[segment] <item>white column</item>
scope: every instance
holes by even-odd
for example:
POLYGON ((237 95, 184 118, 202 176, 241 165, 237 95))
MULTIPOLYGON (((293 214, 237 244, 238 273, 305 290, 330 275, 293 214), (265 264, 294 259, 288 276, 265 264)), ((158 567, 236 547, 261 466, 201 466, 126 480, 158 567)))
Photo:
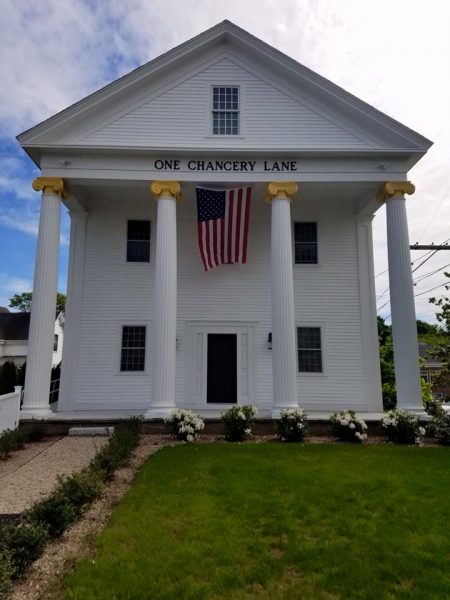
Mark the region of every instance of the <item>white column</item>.
POLYGON ((296 342, 293 287, 292 240, 292 230, 290 208, 291 197, 298 189, 297 184, 291 182, 283 183, 269 183, 267 199, 272 205, 271 230, 271 285, 272 307, 272 350, 273 372, 273 416, 278 418, 281 408, 298 407, 297 394, 297 375, 296 342))
POLYGON ((33 181, 33 188, 37 191, 42 191, 41 208, 37 244, 29 335, 24 398, 21 414, 21 418, 38 417, 45 417, 52 414, 49 405, 49 397, 56 312, 56 305, 60 227, 60 204, 61 196, 65 193, 63 179, 46 177, 39 177, 33 181))
POLYGON ((175 406, 176 329, 177 289, 177 243, 176 220, 176 203, 180 198, 180 183, 173 181, 154 181, 151 185, 151 190, 157 199, 157 220, 155 276, 153 333, 150 345, 152 358, 152 387, 151 406, 146 416, 150 418, 159 418, 167 416, 175 406))
POLYGON ((405 194, 412 194, 416 188, 409 182, 388 182, 383 186, 378 199, 386 201, 387 232, 390 298, 397 398, 397 406, 402 409, 417 410, 422 410, 419 358, 413 286, 405 194))

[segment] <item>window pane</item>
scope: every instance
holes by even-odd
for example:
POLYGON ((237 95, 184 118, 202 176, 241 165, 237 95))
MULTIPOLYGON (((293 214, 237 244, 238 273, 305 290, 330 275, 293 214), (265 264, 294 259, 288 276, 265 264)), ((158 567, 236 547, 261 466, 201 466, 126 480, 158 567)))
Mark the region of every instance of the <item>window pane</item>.
POLYGON ((317 264, 318 260, 317 229, 317 223, 295 223, 294 227, 295 247, 295 264, 304 263, 317 264))
POLYGON ((150 258, 150 221, 146 220, 128 220, 127 245, 127 262, 149 262, 150 258))
POLYGON ((297 330, 298 356, 299 372, 322 372, 322 361, 321 338, 321 332, 319 327, 299 327, 297 330))
POLYGON ((146 326, 123 326, 122 331, 121 366, 120 367, 121 371, 145 371, 145 356, 146 334, 146 326))
POLYGON ((212 104, 213 112, 213 135, 239 135, 239 88, 235 87, 213 87, 213 100, 212 104))

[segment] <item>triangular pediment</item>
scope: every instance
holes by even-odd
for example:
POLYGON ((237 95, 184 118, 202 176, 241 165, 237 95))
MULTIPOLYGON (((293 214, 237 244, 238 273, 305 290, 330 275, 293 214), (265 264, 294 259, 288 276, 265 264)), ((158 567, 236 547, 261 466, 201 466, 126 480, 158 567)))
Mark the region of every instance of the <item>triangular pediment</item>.
POLYGON ((19 141, 36 160, 46 148, 129 149, 195 149, 272 150, 306 152, 396 152, 422 155, 431 144, 428 140, 368 105, 239 28, 226 21, 142 67, 21 135, 19 141), (240 97, 240 130, 238 136, 213 136, 211 121, 211 107, 212 89, 216 85, 238 86, 240 97))

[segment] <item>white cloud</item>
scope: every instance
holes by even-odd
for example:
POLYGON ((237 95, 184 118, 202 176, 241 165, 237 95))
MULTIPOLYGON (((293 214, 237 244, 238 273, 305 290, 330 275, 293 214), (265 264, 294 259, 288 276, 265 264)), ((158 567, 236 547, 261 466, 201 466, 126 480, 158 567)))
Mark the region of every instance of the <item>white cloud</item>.
POLYGON ((9 307, 9 298, 15 294, 19 294, 32 291, 32 281, 24 278, 9 275, 9 274, 0 272, 0 306, 9 307))

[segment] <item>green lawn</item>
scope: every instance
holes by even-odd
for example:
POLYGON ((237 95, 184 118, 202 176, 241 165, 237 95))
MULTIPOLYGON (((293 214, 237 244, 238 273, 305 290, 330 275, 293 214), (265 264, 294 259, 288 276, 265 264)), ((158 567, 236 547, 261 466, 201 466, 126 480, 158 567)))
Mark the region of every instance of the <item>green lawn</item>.
POLYGON ((185 445, 164 449, 150 458, 141 470, 134 485, 98 540, 96 555, 79 563, 74 573, 66 581, 65 598, 81 600, 98 599, 257 600, 298 599, 443 599, 450 598, 450 449, 377 446, 323 445, 285 445, 273 444, 215 444, 185 445))

